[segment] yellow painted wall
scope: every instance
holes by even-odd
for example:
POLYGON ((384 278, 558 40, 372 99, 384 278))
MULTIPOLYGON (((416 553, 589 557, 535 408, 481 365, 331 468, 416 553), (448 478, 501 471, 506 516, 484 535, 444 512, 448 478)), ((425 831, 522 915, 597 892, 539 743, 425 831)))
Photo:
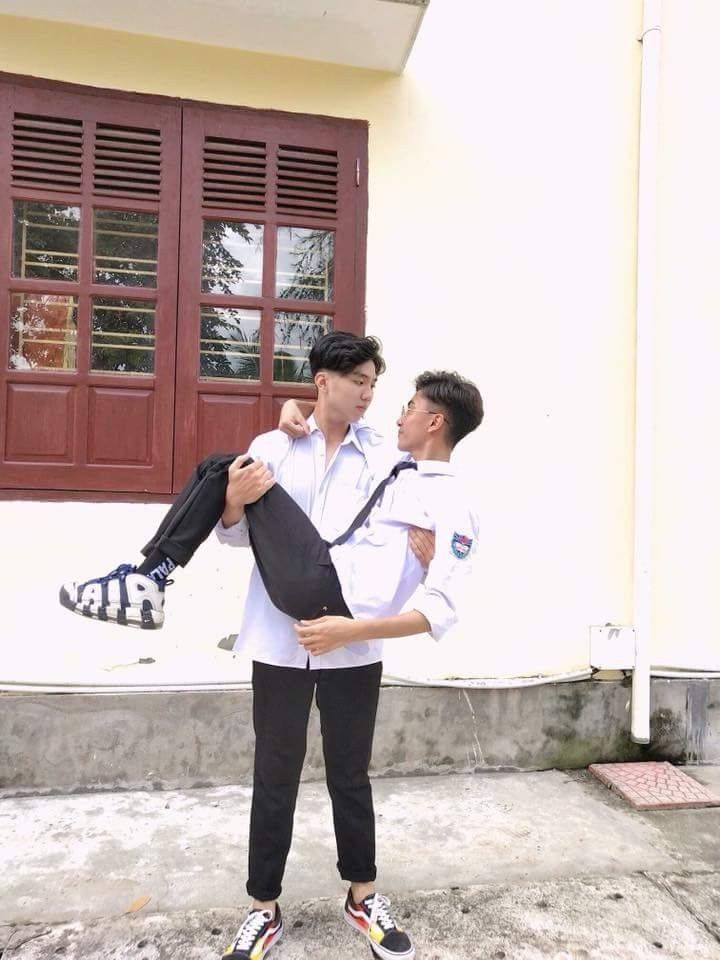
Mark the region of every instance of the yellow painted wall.
POLYGON ((429 8, 407 68, 401 77, 22 19, 0 18, 0 61, 4 70, 93 85, 219 102, 367 119, 370 123, 370 206, 368 252, 368 331, 382 337, 391 369, 375 400, 375 421, 389 424, 410 392, 412 375, 427 366, 456 367, 479 383, 486 401, 487 422, 457 450, 457 460, 481 506, 482 534, 472 596, 463 623, 439 649, 428 640, 388 643, 387 669, 395 673, 490 675, 554 672, 587 666, 589 624, 631 621, 634 286, 640 0, 504 0, 436 0, 429 8))

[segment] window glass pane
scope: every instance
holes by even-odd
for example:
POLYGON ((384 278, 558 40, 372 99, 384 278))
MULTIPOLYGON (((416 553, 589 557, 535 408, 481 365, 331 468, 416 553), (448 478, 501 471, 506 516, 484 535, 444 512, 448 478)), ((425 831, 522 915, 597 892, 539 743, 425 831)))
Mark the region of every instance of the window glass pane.
POLYGON ((317 340, 332 329, 332 317, 302 313, 276 312, 274 318, 275 324, 273 367, 273 380, 277 382, 311 382, 310 368, 307 358, 312 347, 317 340))
POLYGON ((125 374, 152 374, 154 369, 155 333, 155 306, 153 302, 116 298, 95 297, 92 301, 92 324, 91 369, 97 372, 113 372, 125 374))
POLYGON ((78 300, 74 297, 37 294, 16 294, 11 295, 9 366, 13 369, 48 369, 71 370, 76 368, 77 316, 78 300))
POLYGON ((263 259, 263 226, 249 223, 230 222, 215 220, 205 220, 203 227, 203 246, 202 291, 208 293, 257 297, 261 295, 263 259))
POLYGON ((134 286, 157 287, 158 214, 144 212, 96 209, 94 213, 94 281, 98 283, 134 286))
POLYGON ((246 380, 260 380, 260 311, 220 307, 202 306, 200 321, 200 378, 230 378, 246 380))
POLYGON ((78 281, 78 264, 80 207, 26 200, 15 200, 13 206, 13 252, 12 273, 15 277, 78 281))
POLYGON ((276 296, 289 299, 326 301, 330 303, 333 299, 334 235, 332 231, 293 227, 279 227, 277 241, 276 296))

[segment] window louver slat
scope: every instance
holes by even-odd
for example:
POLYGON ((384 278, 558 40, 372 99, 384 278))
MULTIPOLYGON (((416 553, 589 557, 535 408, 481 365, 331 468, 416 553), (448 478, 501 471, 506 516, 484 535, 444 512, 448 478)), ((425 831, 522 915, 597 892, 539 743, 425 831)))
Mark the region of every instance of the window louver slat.
POLYGON ((80 192, 82 175, 82 148, 83 126, 82 121, 69 119, 15 113, 13 125, 12 158, 12 185, 70 192, 80 192))
POLYGON ((157 197, 159 194, 159 185, 153 184, 149 184, 136 180, 123 180, 116 176, 107 180, 100 178, 96 178, 95 185, 95 192, 98 194, 107 194, 120 195, 128 197, 132 197, 140 194, 157 197))
POLYGON ((61 166, 75 166, 81 154, 74 155, 72 154, 46 150, 37 150, 29 149, 22 145, 13 144, 13 158, 16 163, 40 162, 49 164, 53 166, 57 164, 61 166))
POLYGON ((237 209, 250 208, 255 210, 264 209, 266 200, 266 149, 264 143, 206 136, 204 143, 203 170, 203 205, 213 207, 225 207, 237 209))
POLYGON ((137 180, 139 183, 159 185, 159 176, 151 170, 132 168, 123 163, 122 165, 104 166, 96 165, 95 172, 95 176, 96 186, 98 182, 111 182, 115 180, 123 180, 131 182, 137 180))
POLYGON ((205 144, 205 152, 206 156, 219 155, 230 155, 239 154, 250 157, 254 157, 264 161, 266 156, 266 149, 264 144, 258 142, 244 141, 236 141, 222 138, 212 137, 206 137, 205 144))
POLYGON ((72 157, 79 157, 82 153, 80 145, 75 141, 63 138, 52 137, 42 138, 26 136, 16 130, 13 140, 13 149, 33 152, 55 154, 72 157))
POLYGON ((98 123, 97 130, 97 135, 106 140, 116 140, 122 142, 128 142, 137 141, 149 143, 153 143, 160 147, 161 143, 161 136, 160 131, 156 129, 133 127, 114 124, 106 124, 98 123))
POLYGON ((265 178, 266 164, 265 159, 239 157, 239 155, 229 155, 222 157, 205 154, 204 165, 205 171, 212 171, 234 173, 265 178))
POLYGON ((209 184, 213 183, 218 184, 224 183, 246 185, 251 188, 259 189, 264 191, 264 178, 259 176, 255 177, 248 173, 236 175, 228 174, 224 172, 211 170, 206 170, 205 175, 205 182, 209 184))
POLYGON ((283 182, 289 185, 296 184, 315 184, 320 188, 336 189, 337 179, 336 175, 330 176, 304 172, 300 173, 286 167, 284 170, 283 182))
POLYGON ((14 164, 13 165, 15 170, 35 171, 46 171, 50 173, 56 170, 60 176, 74 176, 74 164, 63 161, 52 162, 48 157, 39 157, 16 155, 14 164))
POLYGON ((284 145, 280 145, 278 153, 277 208, 279 213, 285 213, 294 215, 335 219, 337 215, 338 187, 338 159, 336 151, 332 151, 284 145))
POLYGON ((137 196, 147 199, 160 198, 161 171, 161 136, 158 130, 139 128, 110 124, 98 123, 95 132, 93 189, 98 194, 129 197, 137 196))
POLYGON ((97 162, 104 161, 131 160, 136 163, 146 165, 153 165, 157 163, 159 154, 155 152, 145 152, 135 149, 131 152, 120 149, 105 150, 96 145, 95 155, 97 162))
POLYGON ((125 171, 137 171, 138 175, 153 176, 156 180, 157 178, 151 165, 137 163, 135 159, 131 161, 123 158, 116 161, 106 160, 101 160, 96 157, 95 170, 97 171, 110 172, 115 169, 125 171))
POLYGON ((70 135, 76 133, 81 134, 82 128, 82 121, 73 119, 48 117, 44 116, 16 113, 14 120, 14 128, 38 130, 38 134, 44 137, 55 132, 66 135, 70 135))

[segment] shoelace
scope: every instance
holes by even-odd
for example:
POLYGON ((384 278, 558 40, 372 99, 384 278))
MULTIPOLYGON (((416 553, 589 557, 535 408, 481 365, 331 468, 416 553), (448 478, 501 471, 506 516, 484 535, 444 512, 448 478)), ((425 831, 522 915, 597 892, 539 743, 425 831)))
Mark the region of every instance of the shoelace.
MULTIPOLYGON (((372 904, 369 922, 371 927, 376 921, 383 931, 387 932, 396 928, 396 924, 390 913, 390 902, 387 897, 379 894, 372 895, 372 904)), ((370 898, 369 896, 365 901, 367 903, 370 898)))
POLYGON ((258 934, 264 925, 274 918, 269 910, 252 911, 238 930, 233 946, 233 950, 247 950, 251 949, 258 934))
POLYGON ((86 581, 80 585, 80 590, 90 584, 97 583, 101 584, 106 583, 113 579, 118 579, 123 580, 131 573, 135 572, 136 568, 133 564, 122 564, 108 574, 104 576, 86 581))

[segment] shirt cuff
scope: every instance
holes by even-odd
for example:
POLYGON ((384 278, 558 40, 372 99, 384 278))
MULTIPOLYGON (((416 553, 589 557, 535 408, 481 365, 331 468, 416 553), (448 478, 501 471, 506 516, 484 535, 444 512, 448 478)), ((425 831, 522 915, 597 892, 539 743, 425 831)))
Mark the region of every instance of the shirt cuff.
POLYGON ((434 640, 440 641, 446 632, 456 623, 458 618, 454 609, 450 606, 445 598, 434 594, 427 594, 413 604, 414 608, 423 615, 430 625, 430 634, 434 640))
POLYGON ((220 542, 233 546, 239 546, 250 547, 248 524, 244 515, 237 523, 229 527, 224 527, 221 520, 218 521, 215 528, 216 535, 220 542))

